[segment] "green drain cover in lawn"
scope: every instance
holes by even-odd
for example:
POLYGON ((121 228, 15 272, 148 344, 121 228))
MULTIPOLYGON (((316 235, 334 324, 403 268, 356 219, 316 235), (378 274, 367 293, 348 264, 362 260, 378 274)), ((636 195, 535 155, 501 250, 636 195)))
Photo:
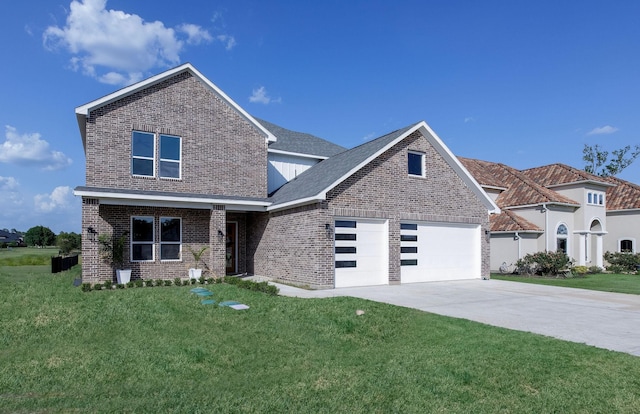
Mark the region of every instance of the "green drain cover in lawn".
POLYGON ((204 305, 212 305, 216 303, 215 300, 211 299, 206 299, 201 301, 201 303, 204 305))
POLYGON ((213 292, 206 290, 208 291, 202 291, 196 292, 196 295, 201 296, 212 296, 213 294, 213 292))
POLYGON ((201 287, 196 287, 198 288, 194 288, 190 290, 191 293, 195 293, 199 292, 208 291, 208 289, 201 287))

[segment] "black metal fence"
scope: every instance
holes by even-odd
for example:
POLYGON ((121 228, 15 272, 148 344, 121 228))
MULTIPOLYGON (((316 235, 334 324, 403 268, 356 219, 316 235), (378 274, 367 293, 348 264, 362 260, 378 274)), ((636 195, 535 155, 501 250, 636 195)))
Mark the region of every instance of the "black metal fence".
POLYGON ((73 256, 65 257, 59 256, 51 258, 51 273, 56 273, 60 272, 65 271, 78 264, 78 254, 73 256))

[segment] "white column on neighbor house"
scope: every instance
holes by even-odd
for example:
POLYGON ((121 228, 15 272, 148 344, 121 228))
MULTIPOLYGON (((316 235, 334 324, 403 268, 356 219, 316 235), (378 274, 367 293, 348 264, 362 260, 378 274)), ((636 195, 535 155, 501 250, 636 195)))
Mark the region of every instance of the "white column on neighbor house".
POLYGON ((596 266, 603 268, 603 234, 597 234, 596 237, 596 266))
POLYGON ((586 264, 586 250, 587 234, 581 233, 579 235, 579 244, 578 265, 585 266, 586 264))

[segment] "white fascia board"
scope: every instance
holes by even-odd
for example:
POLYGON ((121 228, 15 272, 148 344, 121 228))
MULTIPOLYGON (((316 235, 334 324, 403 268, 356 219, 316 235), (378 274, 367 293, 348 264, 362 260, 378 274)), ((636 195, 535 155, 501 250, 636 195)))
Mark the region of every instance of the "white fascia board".
POLYGON ((577 208, 581 207, 580 204, 576 204, 557 202, 543 202, 545 203, 530 204, 526 205, 522 205, 503 207, 504 210, 515 210, 525 208, 531 208, 547 206, 554 205, 559 206, 572 207, 577 208))
POLYGON ((605 187, 616 187, 617 185, 616 184, 599 181, 589 180, 580 180, 582 181, 567 182, 567 183, 547 185, 546 188, 555 188, 568 186, 585 185, 593 185, 605 187))
POLYGON ((606 214, 613 213, 625 213, 640 212, 640 208, 632 208, 628 209, 610 210, 606 210, 606 214))
POLYGON ((542 234, 545 232, 541 230, 512 230, 510 231, 491 231, 490 233, 491 235, 506 234, 512 234, 516 233, 523 234, 542 234))
POLYGON ((503 187, 488 185, 481 184, 481 187, 484 189, 497 190, 501 191, 505 191, 508 189, 504 187, 503 187))
POLYGON ((190 197, 168 196, 127 193, 118 193, 84 190, 74 190, 74 195, 99 199, 101 204, 134 205, 189 208, 209 209, 211 205, 224 205, 233 208, 241 208, 248 211, 266 211, 266 209, 271 203, 267 202, 244 200, 222 199, 203 197, 190 197))
MULTIPOLYGON (((417 129, 421 129, 423 134, 436 150, 448 163, 483 203, 491 214, 499 214, 501 210, 475 179, 463 165, 425 121, 421 121, 418 125, 417 129)), ((409 133, 413 132, 413 128, 410 132, 409 133)))
POLYGON ((158 83, 176 74, 185 70, 189 71, 204 83, 217 95, 224 100, 265 135, 268 142, 276 142, 277 138, 214 84, 203 75, 190 63, 186 63, 177 67, 151 77, 147 79, 121 89, 96 100, 80 106, 75 110, 84 145, 86 145, 86 119, 91 111, 97 108, 108 104, 114 101, 121 99, 138 91, 158 83))
POLYGON ((326 193, 321 193, 321 194, 311 197, 300 199, 295 200, 285 203, 272 205, 267 207, 265 211, 271 212, 300 206, 305 205, 311 204, 322 201, 326 199, 326 193))
POLYGON ((286 155, 303 158, 307 158, 320 160, 324 160, 329 158, 330 157, 316 155, 299 153, 286 151, 275 149, 268 149, 269 154, 270 153, 286 155))

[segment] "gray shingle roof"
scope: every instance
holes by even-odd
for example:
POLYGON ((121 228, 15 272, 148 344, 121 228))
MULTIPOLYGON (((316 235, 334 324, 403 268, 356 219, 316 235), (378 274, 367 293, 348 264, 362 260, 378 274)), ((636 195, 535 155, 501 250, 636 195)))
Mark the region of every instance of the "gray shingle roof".
POLYGON ((287 203, 293 201, 313 197, 328 190, 342 178, 347 176, 354 169, 415 126, 410 126, 400 129, 351 149, 340 153, 318 163, 281 187, 270 198, 274 205, 287 203))
POLYGON ((269 144, 269 149, 275 149, 288 152, 305 154, 323 157, 330 157, 345 151, 346 148, 310 134, 288 130, 272 123, 257 118, 253 118, 271 133, 277 137, 277 141, 269 144))

